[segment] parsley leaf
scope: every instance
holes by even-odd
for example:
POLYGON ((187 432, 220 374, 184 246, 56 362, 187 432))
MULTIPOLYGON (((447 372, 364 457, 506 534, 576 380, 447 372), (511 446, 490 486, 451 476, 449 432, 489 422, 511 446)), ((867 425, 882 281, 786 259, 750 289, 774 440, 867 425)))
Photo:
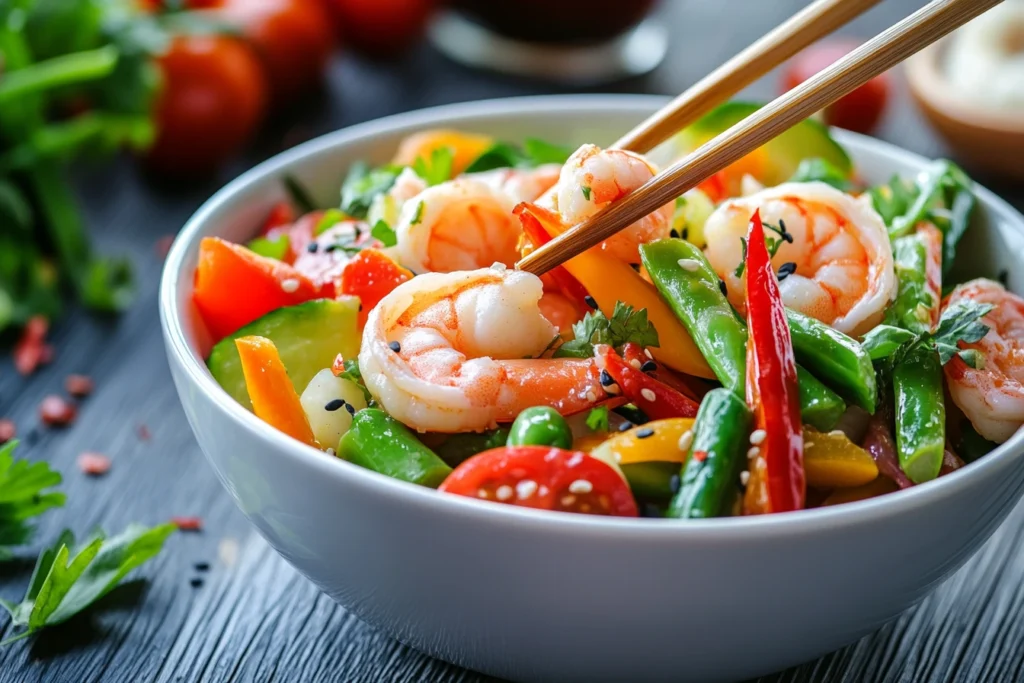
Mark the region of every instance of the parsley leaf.
POLYGON ((412 167, 413 171, 425 181, 428 186, 434 186, 447 181, 452 177, 454 154, 450 147, 441 147, 432 150, 428 161, 421 157, 417 157, 412 167))
POLYGON ((659 343, 657 331, 648 320, 646 308, 635 311, 633 307, 617 301, 611 319, 607 318, 602 311, 589 311, 583 319, 573 325, 574 339, 564 343, 554 352, 554 357, 568 357, 587 358, 594 355, 594 344, 607 344, 620 350, 625 343, 634 342, 643 347, 657 347, 659 343))
POLYGON ((592 191, 591 187, 587 186, 582 186, 581 191, 585 199, 589 201, 591 197, 592 191))
POLYGON ((25 460, 15 460, 13 453, 18 441, 12 441, 0 447, 0 559, 10 556, 10 551, 5 546, 21 545, 31 540, 35 529, 27 522, 32 518, 37 517, 49 509, 64 506, 65 494, 45 491, 61 483, 61 474, 52 470, 46 462, 29 463, 25 460))
POLYGON ((362 391, 365 399, 369 404, 372 400, 372 396, 366 386, 356 359, 343 360, 344 371, 335 376, 346 379, 356 384, 362 391))
POLYGON ((397 245, 397 236, 395 230, 390 227, 384 220, 378 220, 371 229, 371 235, 382 243, 386 247, 391 247, 397 245))
POLYGON ((290 241, 288 233, 283 233, 274 238, 258 237, 253 239, 248 242, 247 247, 252 251, 262 256, 278 260, 283 260, 288 253, 290 248, 290 241))
POLYGON ((607 405, 602 405, 592 409, 588 414, 585 421, 587 427, 593 431, 609 431, 609 409, 607 405))
POLYGON ((974 343, 983 338, 990 329, 980 320, 992 310, 992 306, 969 300, 961 300, 949 306, 943 311, 935 331, 918 334, 904 329, 889 325, 879 325, 866 335, 861 343, 874 361, 886 360, 895 365, 916 348, 929 347, 938 352, 940 361, 943 366, 958 354, 970 367, 980 367, 984 360, 981 354, 973 349, 959 349, 958 342, 974 343))
POLYGON ((421 224, 425 208, 425 202, 421 200, 416 207, 415 213, 410 222, 410 225, 416 225, 421 224))
POLYGON ((14 627, 24 628, 23 632, 5 641, 1 645, 32 635, 45 627, 61 623, 82 612, 117 586, 128 573, 159 553, 168 537, 175 531, 176 527, 168 523, 149 528, 139 525, 131 525, 118 536, 107 538, 100 532, 93 535, 81 546, 75 547, 74 538, 70 531, 63 532, 54 545, 43 550, 39 557, 24 600, 20 604, 1 603, 11 614, 14 627))
POLYGON ((353 217, 362 219, 366 217, 373 199, 378 195, 387 192, 394 184, 403 167, 395 165, 386 165, 372 170, 363 162, 356 162, 351 166, 348 174, 343 183, 341 191, 341 211, 353 217))

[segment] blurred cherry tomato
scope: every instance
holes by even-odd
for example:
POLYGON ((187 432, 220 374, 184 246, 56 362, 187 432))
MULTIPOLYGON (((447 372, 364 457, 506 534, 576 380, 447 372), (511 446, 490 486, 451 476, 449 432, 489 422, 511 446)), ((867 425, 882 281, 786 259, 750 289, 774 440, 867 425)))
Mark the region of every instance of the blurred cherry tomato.
POLYGON ((247 143, 262 120, 267 100, 265 79, 259 59, 250 47, 235 38, 215 35, 197 35, 175 37, 167 52, 158 60, 163 74, 163 87, 156 105, 157 138, 147 157, 147 164, 161 172, 178 175, 209 172, 247 143))
POLYGON ((264 63, 275 103, 281 104, 309 91, 319 83, 334 46, 332 19, 322 0, 201 0, 206 5, 218 8, 228 21, 240 25, 245 38, 256 48, 264 63))
MULTIPOLYGON (((886 73, 874 78, 828 107, 823 111, 826 124, 864 133, 870 132, 878 123, 884 111, 891 87, 890 78, 886 73)), ((783 74, 783 89, 787 91, 797 86, 859 46, 859 42, 839 39, 825 42, 807 48, 792 59, 783 74)))
POLYGON ((419 39, 436 4, 435 0, 330 0, 339 21, 341 33, 346 43, 358 50, 373 56, 384 57, 400 52, 409 47, 419 39))

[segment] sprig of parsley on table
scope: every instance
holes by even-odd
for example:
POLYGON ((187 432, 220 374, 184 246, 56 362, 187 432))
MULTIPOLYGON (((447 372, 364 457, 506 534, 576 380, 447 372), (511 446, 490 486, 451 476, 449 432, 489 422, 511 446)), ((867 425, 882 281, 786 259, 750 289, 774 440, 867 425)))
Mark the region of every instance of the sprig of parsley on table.
POLYGON ((10 546, 22 545, 30 541, 36 528, 28 521, 51 509, 63 506, 66 499, 64 494, 47 490, 61 483, 63 477, 44 462, 30 463, 25 460, 15 460, 13 455, 17 442, 12 441, 0 447, 0 560, 8 559, 11 555, 10 546))
POLYGON ((0 643, 4 645, 30 636, 47 627, 59 624, 82 612, 116 587, 127 574, 159 553, 165 541, 177 528, 169 523, 150 528, 139 525, 131 525, 118 536, 106 538, 101 531, 95 533, 79 546, 75 546, 74 535, 66 529, 53 545, 43 550, 38 559, 25 598, 16 604, 0 600, 0 604, 11 614, 13 626, 24 630, 20 633, 0 643))
POLYGON ((972 368, 979 368, 983 362, 983 356, 975 349, 959 349, 958 342, 974 343, 983 338, 990 329, 980 320, 992 310, 992 305, 963 299, 952 304, 943 311, 935 331, 918 334, 905 329, 889 325, 879 325, 864 337, 862 344, 874 361, 886 360, 896 364, 913 350, 922 346, 930 347, 938 352, 942 365, 948 363, 954 356, 958 356, 972 368))
POLYGON ((593 356, 595 344, 606 344, 620 350, 623 345, 629 342, 636 343, 643 347, 657 347, 659 343, 657 332, 653 324, 649 322, 646 309, 635 310, 632 306, 617 301, 611 318, 606 317, 602 311, 592 311, 587 313, 582 320, 573 325, 574 339, 563 343, 554 353, 554 357, 566 357, 587 358, 593 356))

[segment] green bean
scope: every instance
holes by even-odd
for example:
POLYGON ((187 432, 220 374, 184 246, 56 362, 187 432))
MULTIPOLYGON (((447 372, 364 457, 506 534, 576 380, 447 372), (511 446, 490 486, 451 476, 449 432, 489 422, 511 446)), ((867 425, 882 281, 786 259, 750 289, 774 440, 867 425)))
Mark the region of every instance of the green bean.
POLYGON ((450 467, 425 445, 404 425, 379 409, 369 408, 357 412, 353 418, 350 428, 341 438, 338 449, 338 457, 393 478, 433 488, 437 487, 452 471, 450 467))
POLYGON ((937 352, 926 348, 918 348, 894 368, 892 377, 895 395, 896 429, 897 450, 901 468, 914 483, 921 483, 936 478, 942 464, 945 442, 945 409, 943 391, 943 375, 937 352))
POLYGON ((875 371, 870 357, 857 341, 827 325, 801 313, 788 309, 786 313, 795 354, 804 366, 847 401, 873 413, 876 407, 877 391, 875 371))

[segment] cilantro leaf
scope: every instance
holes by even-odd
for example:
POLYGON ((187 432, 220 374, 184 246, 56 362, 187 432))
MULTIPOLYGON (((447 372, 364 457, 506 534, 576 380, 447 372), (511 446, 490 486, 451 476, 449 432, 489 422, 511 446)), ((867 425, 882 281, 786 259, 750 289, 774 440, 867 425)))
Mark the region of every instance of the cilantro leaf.
POLYGON ((588 414, 585 421, 587 427, 593 431, 609 431, 609 409, 607 405, 602 405, 592 409, 588 414))
POLYGON ((882 360, 894 355, 900 348, 918 339, 920 336, 908 330, 890 325, 880 324, 865 335, 861 343, 862 347, 866 350, 872 360, 882 360))
POLYGON ((12 441, 0 447, 0 554, 9 555, 9 550, 5 550, 4 546, 21 545, 31 540, 35 528, 27 522, 50 509, 63 506, 65 502, 65 494, 46 491, 62 482, 62 477, 45 462, 30 463, 25 460, 15 460, 12 454, 18 442, 12 441))
POLYGON ((395 230, 390 227, 384 220, 378 220, 371 229, 371 235, 382 243, 386 247, 391 247, 397 245, 397 236, 395 230))
POLYGON ((874 361, 885 360, 895 365, 900 362, 915 348, 930 347, 939 354, 941 364, 945 365, 957 354, 972 367, 979 367, 985 362, 980 352, 971 349, 961 350, 957 342, 974 343, 983 338, 990 329, 980 320, 992 310, 991 305, 969 300, 960 300, 949 306, 943 311, 935 331, 918 334, 904 329, 889 325, 879 325, 863 337, 862 345, 874 361))
POLYGON ((64 531, 53 546, 43 550, 38 560, 24 600, 17 605, 3 604, 11 614, 14 627, 24 628, 23 632, 0 645, 29 636, 48 626, 59 624, 82 612, 117 586, 128 573, 159 553, 167 539, 177 528, 168 523, 149 528, 139 525, 131 525, 118 536, 107 538, 101 533, 94 534, 80 547, 74 548, 74 538, 70 531, 64 531))
POLYGON ((585 358, 593 356, 595 344, 607 344, 620 350, 623 345, 629 342, 636 343, 643 347, 657 347, 659 343, 657 331, 649 321, 646 308, 635 311, 633 307, 622 302, 617 302, 610 320, 600 311, 589 311, 583 319, 573 325, 574 339, 564 343, 554 352, 554 357, 572 357, 585 358))
POLYGON ((288 233, 283 233, 274 238, 258 237, 250 240, 246 246, 252 251, 260 255, 277 260, 283 260, 288 253, 290 248, 290 241, 288 233))
POLYGON ((341 211, 356 218, 365 218, 374 197, 390 190, 403 167, 395 165, 386 165, 372 170, 363 162, 356 162, 351 167, 343 183, 341 191, 341 211))
POLYGON ((418 156, 412 166, 413 171, 425 181, 428 186, 434 186, 445 182, 451 178, 454 158, 454 153, 450 147, 441 147, 432 150, 428 161, 418 156))

